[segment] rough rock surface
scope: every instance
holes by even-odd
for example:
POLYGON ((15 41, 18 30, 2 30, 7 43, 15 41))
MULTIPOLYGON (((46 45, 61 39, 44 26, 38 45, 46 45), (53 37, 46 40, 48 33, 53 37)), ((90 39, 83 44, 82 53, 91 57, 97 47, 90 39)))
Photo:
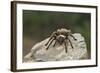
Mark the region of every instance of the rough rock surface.
POLYGON ((74 60, 87 59, 88 55, 87 54, 87 49, 84 37, 80 34, 78 33, 74 33, 76 34, 72 34, 77 40, 78 41, 75 40, 71 37, 68 38, 71 40, 71 41, 74 48, 73 49, 68 41, 67 51, 68 50, 66 54, 65 50, 65 46, 63 45, 56 44, 56 45, 54 48, 53 45, 55 41, 51 44, 48 50, 46 50, 45 42, 46 44, 49 38, 46 39, 38 43, 35 43, 37 44, 33 46, 29 54, 27 54, 24 58, 24 62, 30 62, 45 61, 59 61, 70 60, 74 60))

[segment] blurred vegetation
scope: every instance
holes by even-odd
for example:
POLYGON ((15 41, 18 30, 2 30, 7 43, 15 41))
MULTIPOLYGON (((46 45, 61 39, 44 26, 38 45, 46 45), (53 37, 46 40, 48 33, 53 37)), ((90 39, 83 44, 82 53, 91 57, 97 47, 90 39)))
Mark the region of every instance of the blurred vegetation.
POLYGON ((81 33, 85 38, 85 39, 89 53, 90 56, 90 33, 91 35, 90 31, 91 27, 90 29, 91 25, 91 17, 89 16, 92 16, 88 13, 73 13, 69 12, 71 13, 65 12, 66 13, 62 12, 53 12, 47 11, 49 12, 45 11, 35 11, 27 10, 23 10, 23 44, 24 42, 23 47, 24 51, 23 55, 26 55, 32 47, 32 46, 38 42, 39 42, 50 36, 52 32, 58 29, 58 28, 62 28, 62 27, 64 28, 71 29, 73 33, 81 33))

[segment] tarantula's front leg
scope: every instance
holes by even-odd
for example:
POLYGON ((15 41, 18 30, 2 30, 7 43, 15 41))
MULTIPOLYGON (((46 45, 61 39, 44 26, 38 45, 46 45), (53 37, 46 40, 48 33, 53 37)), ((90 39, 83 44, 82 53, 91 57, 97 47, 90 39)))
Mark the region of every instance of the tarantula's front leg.
POLYGON ((73 47, 72 43, 69 38, 68 39, 70 44, 73 49, 73 47))
POLYGON ((74 40, 77 40, 72 34, 69 36, 73 37, 74 40))
POLYGON ((55 38, 55 33, 57 32, 53 32, 50 37, 48 41, 45 45, 46 47, 52 39, 55 38))
POLYGON ((49 47, 54 40, 54 38, 52 39, 51 40, 49 44, 46 49, 47 51, 49 47))
POLYGON ((66 54, 67 52, 67 42, 66 41, 68 40, 64 41, 65 49, 66 54))
POLYGON ((53 37, 51 36, 48 41, 45 45, 46 47, 50 41, 51 41, 53 37))

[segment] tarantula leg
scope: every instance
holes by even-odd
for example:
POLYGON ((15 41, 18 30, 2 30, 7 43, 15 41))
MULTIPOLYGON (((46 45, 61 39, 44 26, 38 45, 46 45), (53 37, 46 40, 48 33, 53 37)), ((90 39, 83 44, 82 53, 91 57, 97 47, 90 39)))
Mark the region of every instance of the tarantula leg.
POLYGON ((65 51, 67 54, 67 47, 66 42, 64 42, 65 47, 65 51))
POLYGON ((74 40, 78 40, 72 35, 69 36, 73 37, 74 40))
POLYGON ((51 36, 48 41, 45 45, 46 47, 48 45, 52 38, 51 36))
POLYGON ((47 51, 49 47, 54 40, 55 39, 52 39, 46 49, 47 51))
POLYGON ((71 39, 68 39, 71 46, 73 49, 73 46, 70 40, 71 39))
POLYGON ((54 48, 57 42, 55 39, 55 42, 53 46, 54 48))

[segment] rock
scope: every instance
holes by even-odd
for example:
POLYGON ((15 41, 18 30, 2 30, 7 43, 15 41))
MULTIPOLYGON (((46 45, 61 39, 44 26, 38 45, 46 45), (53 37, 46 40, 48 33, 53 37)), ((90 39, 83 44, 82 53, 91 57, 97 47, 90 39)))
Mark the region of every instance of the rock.
POLYGON ((53 41, 53 42, 50 46, 48 50, 46 50, 45 42, 46 44, 49 38, 46 39, 40 42, 33 46, 29 54, 27 54, 24 58, 24 59, 26 62, 30 62, 31 60, 31 62, 44 61, 59 61, 70 60, 74 60, 87 59, 88 58, 87 49, 84 37, 80 34, 78 33, 74 33, 76 34, 71 34, 78 40, 75 40, 71 37, 68 38, 71 40, 71 41, 74 48, 71 47, 70 43, 68 43, 67 50, 68 50, 66 54, 65 50, 65 46, 63 45, 56 44, 56 45, 54 48, 53 45, 55 41, 53 41))

